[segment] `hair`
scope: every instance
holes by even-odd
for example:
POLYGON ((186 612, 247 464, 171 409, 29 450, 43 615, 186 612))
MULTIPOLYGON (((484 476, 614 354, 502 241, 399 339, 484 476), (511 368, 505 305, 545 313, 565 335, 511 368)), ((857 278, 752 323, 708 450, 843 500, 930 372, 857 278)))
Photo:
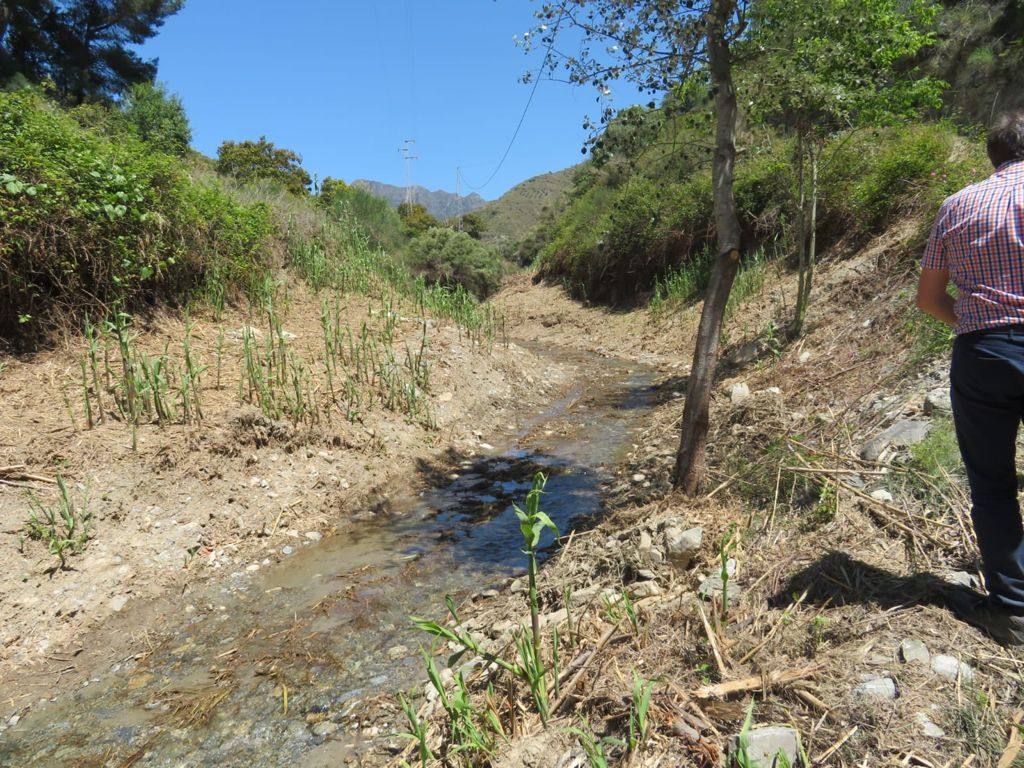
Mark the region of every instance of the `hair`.
POLYGON ((1002 114, 990 130, 987 141, 987 152, 992 164, 997 168, 1008 162, 1024 161, 1024 107, 1002 114))

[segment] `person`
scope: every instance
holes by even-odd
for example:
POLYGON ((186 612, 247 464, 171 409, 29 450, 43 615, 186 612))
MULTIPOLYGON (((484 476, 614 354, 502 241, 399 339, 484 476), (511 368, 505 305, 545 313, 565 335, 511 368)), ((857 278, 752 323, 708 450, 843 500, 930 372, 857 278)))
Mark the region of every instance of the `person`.
POLYGON ((940 208, 923 256, 917 299, 918 308, 955 328, 950 374, 950 389, 955 429, 971 492, 972 518, 978 541, 988 595, 963 591, 950 598, 951 608, 963 619, 979 627, 1006 645, 1024 645, 1024 532, 1017 492, 1016 437, 1024 412, 1024 108, 1001 116, 988 135, 987 152, 996 171, 988 178, 949 197, 940 208), (950 279, 956 288, 956 298, 947 290, 950 279))

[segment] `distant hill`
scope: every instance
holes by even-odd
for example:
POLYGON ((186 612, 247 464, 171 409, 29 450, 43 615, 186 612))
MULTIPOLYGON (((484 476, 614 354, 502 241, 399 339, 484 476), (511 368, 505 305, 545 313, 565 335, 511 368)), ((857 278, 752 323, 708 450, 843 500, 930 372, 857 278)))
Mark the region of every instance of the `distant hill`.
MULTIPOLYGON (((433 216, 443 219, 473 211, 485 205, 487 201, 476 193, 461 197, 453 193, 442 190, 429 190, 416 184, 412 189, 415 202, 424 205, 433 216)), ((365 189, 373 195, 387 200, 396 209, 406 199, 406 188, 370 180, 358 179, 352 184, 365 189)))
POLYGON ((488 203, 477 211, 484 224, 484 240, 508 240, 514 242, 520 241, 535 228, 544 213, 552 209, 561 209, 566 203, 566 193, 570 188, 578 165, 558 171, 545 173, 526 180, 512 188, 498 199, 488 203))

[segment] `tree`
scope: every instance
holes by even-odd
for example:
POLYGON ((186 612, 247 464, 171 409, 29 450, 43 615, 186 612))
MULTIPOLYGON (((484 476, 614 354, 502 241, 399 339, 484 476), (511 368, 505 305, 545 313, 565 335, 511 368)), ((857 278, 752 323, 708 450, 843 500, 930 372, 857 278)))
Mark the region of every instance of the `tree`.
POLYGON ((312 178, 301 166, 302 158, 293 151, 277 147, 264 136, 257 141, 226 141, 218 148, 217 172, 233 177, 243 183, 251 183, 261 180, 276 182, 293 194, 304 195, 308 193, 312 178))
POLYGON ((480 240, 486 229, 486 225, 482 218, 478 213, 471 212, 454 217, 448 221, 457 229, 466 233, 476 240, 480 240))
POLYGON ((7 81, 19 74, 33 82, 51 79, 64 100, 72 104, 114 97, 123 93, 133 84, 153 80, 156 74, 156 61, 142 59, 131 47, 142 43, 154 35, 167 18, 180 10, 185 0, 8 0, 0 6, 0 79, 7 81))
MULTIPOLYGON (((704 300, 688 384, 674 478, 676 485, 693 494, 702 484, 706 468, 706 448, 710 400, 726 303, 737 271, 742 245, 733 188, 736 147, 737 101, 733 80, 734 45, 746 28, 747 0, 684 0, 675 3, 662 0, 557 0, 544 3, 535 15, 541 23, 525 42, 528 47, 539 44, 545 46, 545 68, 563 68, 572 83, 595 85, 602 94, 610 93, 610 82, 624 77, 650 94, 665 94, 699 70, 704 74, 713 96, 715 122, 712 179, 717 253, 704 300), (562 30, 573 29, 581 38, 574 54, 566 54, 554 47, 557 34, 562 30)), ((601 124, 607 125, 612 113, 606 108, 601 124)))
POLYGON ((343 180, 330 177, 325 177, 319 186, 316 202, 320 206, 326 209, 330 209, 334 207, 338 201, 343 198, 348 186, 343 180))
POLYGON ((398 213, 402 220, 406 235, 410 237, 415 237, 424 233, 428 230, 440 226, 440 222, 422 204, 402 202, 398 207, 398 213))
POLYGON ((929 30, 938 8, 929 0, 759 0, 752 6, 750 38, 745 44, 757 59, 744 86, 750 92, 751 114, 795 137, 796 194, 796 239, 799 268, 797 298, 789 331, 790 337, 800 336, 810 299, 816 256, 816 233, 821 155, 827 139, 843 129, 887 123, 919 114, 922 108, 939 106, 944 83, 922 74, 908 63, 934 39, 929 30))
POLYGON ((176 155, 184 155, 188 150, 192 137, 187 115, 180 99, 177 95, 169 93, 163 84, 146 82, 137 84, 131 87, 123 103, 123 113, 128 123, 141 138, 162 151, 176 155))
POLYGON ((408 247, 407 256, 410 266, 428 282, 446 285, 460 285, 479 298, 484 298, 499 287, 501 275, 501 265, 499 257, 493 250, 463 232, 439 226, 428 230, 411 241, 408 247))

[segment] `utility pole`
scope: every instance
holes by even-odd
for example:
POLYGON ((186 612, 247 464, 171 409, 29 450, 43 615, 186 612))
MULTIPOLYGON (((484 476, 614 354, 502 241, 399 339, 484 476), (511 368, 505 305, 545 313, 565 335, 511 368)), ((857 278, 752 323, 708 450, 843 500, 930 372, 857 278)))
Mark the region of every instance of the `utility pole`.
POLYGON ((399 150, 402 155, 405 162, 405 173, 406 177, 405 194, 405 202, 408 206, 415 202, 415 196, 412 184, 412 161, 419 159, 417 155, 412 154, 412 146, 416 143, 414 139, 406 139, 399 150))
POLYGON ((457 165, 456 172, 456 199, 458 222, 457 227, 459 231, 463 231, 463 208, 461 198, 461 169, 457 165))

